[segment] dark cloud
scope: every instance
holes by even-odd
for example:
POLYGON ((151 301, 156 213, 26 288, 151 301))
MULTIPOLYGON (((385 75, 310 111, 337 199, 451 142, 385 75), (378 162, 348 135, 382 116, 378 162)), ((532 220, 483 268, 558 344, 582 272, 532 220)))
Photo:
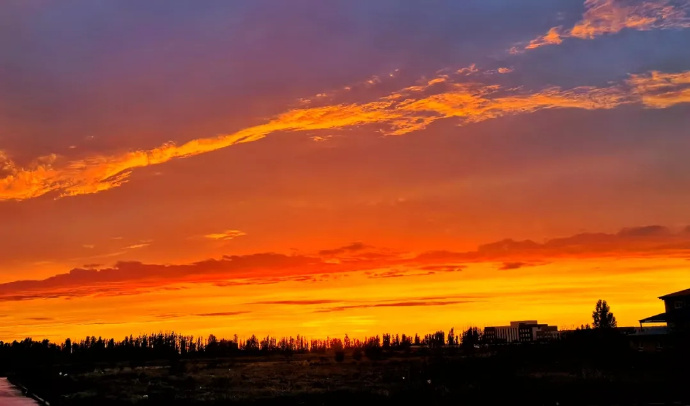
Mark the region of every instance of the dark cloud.
POLYGON ((360 242, 356 242, 339 248, 323 250, 319 251, 319 255, 326 256, 335 256, 355 252, 364 250, 371 247, 360 242))
POLYGON ((450 265, 437 265, 423 266, 419 269, 437 272, 460 272, 466 267, 463 265, 452 265, 448 264, 450 265))
POLYGON ((496 242, 480 245, 476 253, 489 256, 497 255, 498 256, 508 253, 519 251, 524 252, 534 250, 541 248, 540 244, 537 243, 530 240, 518 241, 510 239, 504 239, 496 242))
POLYGON ((420 261, 437 261, 441 262, 445 261, 452 262, 459 260, 463 260, 467 259, 466 253, 460 252, 456 252, 441 250, 436 251, 431 251, 425 252, 417 256, 416 259, 420 261))
POLYGON ((637 237, 660 236, 666 236, 672 233, 667 227, 656 225, 648 225, 650 226, 633 227, 627 228, 623 228, 618 234, 618 236, 625 237, 637 237))
POLYGON ((85 326, 92 325, 120 325, 128 323, 126 322, 110 322, 94 321, 96 322, 77 323, 75 324, 79 325, 83 325, 85 326))
POLYGON ((322 300, 289 300, 267 301, 263 301, 248 303, 250 305, 259 305, 257 304, 264 305, 314 305, 321 304, 338 303, 342 301, 324 299, 322 300))
POLYGON ((232 316, 250 313, 247 311, 235 311, 231 312, 223 312, 205 313, 195 314, 195 316, 206 317, 221 317, 232 316))
MULTIPOLYGON (((370 279, 384 278, 394 278, 435 274, 437 272, 461 272, 464 266, 448 265, 442 264, 444 265, 434 265, 415 267, 408 269, 405 268, 401 269, 391 269, 386 271, 376 272, 364 272, 370 279), (419 272, 419 270, 425 271, 427 272, 419 272)), ((405 263, 405 261, 397 261, 389 264, 389 266, 398 265, 410 265, 405 263)))
POLYGON ((179 283, 211 282, 221 285, 232 285, 252 283, 271 283, 270 278, 303 278, 310 279, 310 276, 296 276, 295 273, 306 274, 328 272, 333 265, 324 263, 320 259, 303 256, 290 256, 272 253, 262 253, 240 256, 224 256, 221 260, 211 259, 188 264, 174 265, 146 264, 134 261, 116 263, 114 267, 97 269, 76 268, 67 273, 57 275, 41 280, 23 280, 0 284, 0 301, 81 296, 97 294, 101 295, 137 293, 139 287, 176 288, 164 285, 179 283), (232 278, 249 278, 251 282, 243 282, 223 281, 232 278))
POLYGON ((400 307, 423 306, 439 306, 474 302, 486 296, 480 295, 438 295, 432 296, 414 297, 404 301, 400 299, 385 299, 375 302, 364 302, 345 300, 324 299, 304 300, 288 300, 264 301, 245 303, 248 305, 296 305, 300 306, 338 304, 344 304, 328 308, 319 308, 316 312, 342 311, 349 309, 379 307, 400 307))
MULTIPOLYGON (((289 281, 296 282, 321 282, 330 274, 363 271, 368 278, 380 279, 427 275, 437 272, 458 272, 464 268, 457 262, 501 262, 499 269, 506 270, 541 264, 547 259, 562 258, 620 256, 677 256, 685 258, 690 254, 690 231, 686 228, 676 233, 663 226, 654 225, 626 228, 617 233, 584 233, 562 238, 556 238, 539 243, 530 240, 518 241, 507 239, 479 246, 477 250, 464 252, 434 251, 423 253, 410 259, 390 254, 330 263, 319 257, 265 253, 227 256, 181 265, 147 264, 135 261, 119 262, 108 268, 79 268, 41 280, 22 280, 0 284, 0 301, 12 301, 90 296, 130 295, 148 292, 152 289, 184 289, 183 283, 207 283, 222 287, 271 284, 289 281)), ((256 304, 290 305, 335 303, 334 300, 298 301, 263 301, 256 304)), ((370 247, 362 243, 354 243, 347 246, 319 252, 356 253, 370 247)))
POLYGON ((524 266, 529 265, 524 262, 504 262, 499 268, 499 270, 507 270, 518 269, 524 266))
POLYGON ((643 255, 670 255, 687 253, 690 249, 690 234, 687 228, 679 232, 674 232, 666 227, 657 225, 625 228, 616 233, 582 233, 567 237, 550 239, 543 243, 538 243, 531 240, 518 241, 511 239, 504 239, 496 242, 480 245, 476 251, 461 252, 435 251, 420 254, 416 259, 420 261, 468 261, 517 260, 504 262, 517 263, 520 258, 528 258, 532 259, 575 256, 620 255, 628 254, 643 255))
POLYGON ((407 273, 399 270, 392 270, 388 271, 373 273, 367 273, 369 277, 374 279, 379 278, 395 278, 407 276, 411 276, 407 273))
POLYGON ((441 295, 431 296, 417 297, 413 299, 416 301, 434 301, 454 299, 461 299, 466 300, 477 301, 477 299, 481 299, 486 297, 486 295, 477 295, 455 294, 450 295, 441 295))
POLYGON ((181 317, 182 315, 175 313, 165 313, 163 314, 159 314, 154 317, 157 319, 164 319, 162 320, 169 319, 173 319, 181 317))
MULTIPOLYGON (((209 259, 188 264, 171 265, 159 264, 147 264, 136 261, 121 261, 110 267, 103 268, 93 267, 75 268, 66 273, 57 275, 41 280, 22 280, 0 284, 0 301, 13 301, 67 297, 128 295, 143 293, 151 289, 179 290, 187 287, 170 285, 185 283, 209 283, 219 287, 274 284, 287 281, 300 282, 315 282, 324 280, 330 272, 342 272, 366 269, 374 262, 380 263, 382 256, 375 253, 341 264, 328 263, 321 258, 302 255, 287 255, 275 253, 256 253, 258 254, 224 256, 219 259, 209 259)), ((362 243, 355 243, 326 252, 355 252, 370 247, 362 243)))
POLYGON ((393 307, 407 307, 430 306, 443 306, 470 303, 474 301, 468 300, 442 301, 441 300, 431 301, 422 301, 413 300, 409 301, 403 301, 387 303, 379 303, 361 304, 341 306, 320 309, 315 311, 319 313, 328 312, 335 312, 353 309, 370 308, 393 307))

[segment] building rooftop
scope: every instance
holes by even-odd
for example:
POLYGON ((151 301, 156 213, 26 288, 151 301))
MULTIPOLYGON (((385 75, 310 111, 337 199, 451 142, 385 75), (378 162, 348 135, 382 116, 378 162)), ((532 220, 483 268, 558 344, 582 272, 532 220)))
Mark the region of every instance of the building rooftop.
POLYGON ((639 321, 641 323, 664 323, 667 321, 666 318, 666 313, 663 313, 649 317, 646 318, 639 321))
POLYGON ((688 296, 690 296, 690 289, 686 289, 684 290, 672 293, 659 297, 659 299, 663 299, 671 297, 688 296))

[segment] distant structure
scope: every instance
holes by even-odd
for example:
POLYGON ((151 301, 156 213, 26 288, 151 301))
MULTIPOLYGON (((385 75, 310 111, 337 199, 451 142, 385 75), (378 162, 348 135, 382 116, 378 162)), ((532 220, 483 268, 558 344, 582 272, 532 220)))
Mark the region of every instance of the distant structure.
POLYGON ((490 344, 511 343, 528 342, 549 341, 558 338, 558 330, 557 326, 550 326, 547 324, 541 324, 534 320, 527 320, 523 321, 511 321, 509 326, 499 326, 485 327, 483 336, 485 341, 490 344))
POLYGON ((670 338, 677 336, 685 337, 690 336, 690 289, 686 289, 659 297, 665 303, 665 312, 639 320, 640 328, 638 332, 631 336, 631 345, 641 351, 661 351, 671 344, 670 338))
POLYGON ((659 297, 659 299, 663 300, 665 305, 665 312, 640 320, 640 326, 644 331, 645 325, 656 324, 666 324, 668 329, 669 333, 675 333, 688 334, 690 331, 690 289, 686 289, 659 297))

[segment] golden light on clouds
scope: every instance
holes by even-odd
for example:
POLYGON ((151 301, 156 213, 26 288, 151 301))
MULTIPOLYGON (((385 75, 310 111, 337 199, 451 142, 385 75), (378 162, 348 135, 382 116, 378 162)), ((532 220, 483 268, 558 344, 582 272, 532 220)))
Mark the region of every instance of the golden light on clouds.
POLYGON ((584 4, 585 10, 582 19, 569 29, 563 29, 563 27, 553 27, 545 34, 532 40, 525 48, 529 50, 544 46, 561 44, 565 38, 591 39, 604 35, 617 33, 624 29, 643 31, 655 29, 679 29, 690 28, 690 6, 686 3, 678 3, 667 0, 655 0, 638 2, 627 0, 586 0, 584 4))
POLYGON ((650 79, 659 81, 655 87, 643 84, 644 75, 632 76, 629 82, 600 88, 584 86, 567 89, 552 87, 534 91, 475 82, 451 82, 444 76, 427 81, 426 85, 408 87, 373 101, 361 103, 335 104, 290 110, 261 125, 246 128, 231 134, 191 140, 181 145, 167 143, 153 149, 90 157, 76 161, 62 162, 55 154, 40 158, 26 168, 20 168, 4 154, 0 155, 4 176, 0 181, 0 200, 24 200, 55 192, 62 196, 71 196, 95 193, 124 185, 134 169, 165 163, 173 159, 190 157, 229 147, 236 144, 257 141, 272 133, 290 131, 336 130, 369 125, 378 126, 385 135, 401 135, 424 129, 439 119, 460 118, 459 124, 475 123, 508 115, 530 113, 545 109, 568 108, 592 110, 613 108, 625 104, 640 103, 648 107, 663 108, 687 101, 686 78, 689 72, 681 72, 662 77, 658 73, 650 79), (662 84, 664 93, 657 92, 662 84))
POLYGON ((225 230, 227 231, 216 233, 212 233, 204 235, 205 238, 213 240, 220 240, 224 241, 233 239, 241 236, 245 236, 247 234, 239 230, 225 230))
POLYGON ((666 108, 681 103, 686 103, 690 102, 690 71, 675 73, 666 73, 653 71, 647 74, 633 75, 632 74, 628 82, 640 97, 644 105, 651 108, 666 108))
POLYGON ((591 39, 604 34, 616 33, 626 28, 637 30, 684 28, 690 27, 690 15, 687 14, 688 4, 679 3, 675 5, 671 0, 655 0, 640 2, 633 2, 626 0, 585 0, 585 6, 586 10, 581 21, 575 24, 569 33, 570 36, 583 39, 591 39))
POLYGON ((561 44, 562 42, 560 31, 560 27, 552 27, 546 34, 531 41, 524 49, 534 49, 546 45, 554 45, 561 44))
POLYGON ((151 244, 149 243, 136 243, 138 244, 133 244, 125 247, 125 249, 138 249, 147 247, 151 244))
POLYGON ((11 66, 0 74, 0 313, 0 338, 106 336, 170 330, 201 336, 306 334, 314 337, 424 332, 532 318, 563 326, 587 322, 598 297, 608 299, 622 325, 661 311, 657 295, 688 288, 690 168, 685 152, 690 148, 690 56, 685 48, 690 29, 690 0, 578 0, 566 6, 561 2, 443 2, 432 8, 420 1, 382 6, 373 0, 322 6, 277 1, 272 10, 229 2, 173 12, 161 5, 103 8, 83 0, 66 5, 41 7, 1 6, 8 24, 0 24, 11 66))
POLYGON ((59 340, 95 334, 118 337, 145 331, 180 331, 203 335, 213 334, 230 338, 235 333, 245 338, 252 334, 282 336, 302 334, 310 337, 343 336, 360 337, 388 332, 413 334, 470 325, 484 326, 504 323, 508 320, 537 317, 565 329, 586 322, 593 306, 592 297, 606 296, 621 325, 634 325, 641 315, 658 313, 661 305, 654 294, 674 291, 679 284, 690 284, 683 258, 596 259, 589 258, 500 271, 494 263, 477 263, 457 272, 415 273, 406 276, 372 280, 365 272, 351 272, 346 276, 318 277, 308 280, 285 280, 269 284, 254 284, 223 286, 205 283, 171 285, 164 289, 145 288, 126 291, 124 299, 120 290, 67 298, 50 298, 51 306, 46 309, 45 300, 24 300, 21 307, 12 302, 0 302, 0 310, 13 309, 7 321, 0 329, 0 335, 6 339, 23 339, 25 334, 59 340), (601 268, 611 271, 602 273, 601 268))

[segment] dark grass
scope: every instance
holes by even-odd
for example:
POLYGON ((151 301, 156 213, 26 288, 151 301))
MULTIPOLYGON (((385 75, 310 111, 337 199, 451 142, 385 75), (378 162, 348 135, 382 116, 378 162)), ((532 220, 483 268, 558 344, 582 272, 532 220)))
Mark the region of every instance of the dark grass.
POLYGON ((407 353, 383 352, 356 361, 351 351, 346 351, 342 360, 336 360, 336 353, 252 356, 199 359, 163 359, 134 364, 128 361, 42 365, 15 372, 12 377, 54 405, 227 405, 273 405, 282 404, 309 405, 487 405, 510 404, 549 405, 619 405, 690 404, 690 364, 686 353, 675 351, 655 353, 639 353, 622 346, 567 347, 560 344, 508 346, 468 351, 453 349, 418 350, 407 353))

